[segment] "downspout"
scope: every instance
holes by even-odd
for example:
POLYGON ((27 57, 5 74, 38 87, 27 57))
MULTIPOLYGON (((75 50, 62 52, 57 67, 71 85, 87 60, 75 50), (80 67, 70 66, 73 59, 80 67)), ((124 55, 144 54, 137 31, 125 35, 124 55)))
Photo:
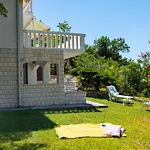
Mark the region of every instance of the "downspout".
POLYGON ((17 52, 18 56, 17 54, 18 58, 18 96, 17 103, 17 107, 20 107, 21 95, 21 84, 20 69, 20 58, 21 44, 21 39, 20 41, 21 37, 21 33, 20 29, 21 25, 21 18, 20 20, 21 14, 20 13, 21 11, 20 6, 21 8, 19 1, 20 0, 16 0, 16 6, 17 20, 17 52))

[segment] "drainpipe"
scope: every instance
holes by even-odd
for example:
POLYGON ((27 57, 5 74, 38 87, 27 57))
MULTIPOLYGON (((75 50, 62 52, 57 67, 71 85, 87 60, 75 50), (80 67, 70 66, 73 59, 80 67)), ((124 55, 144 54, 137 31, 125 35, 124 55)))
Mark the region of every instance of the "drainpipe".
POLYGON ((20 6, 21 8, 19 0, 16 0, 16 6, 17 20, 17 44, 18 58, 18 93, 17 106, 20 107, 21 95, 21 88, 20 90, 21 86, 20 69, 20 58, 21 44, 21 39, 20 41, 21 37, 21 33, 20 29, 21 25, 21 19, 20 18, 21 14, 20 13, 21 11, 20 6))

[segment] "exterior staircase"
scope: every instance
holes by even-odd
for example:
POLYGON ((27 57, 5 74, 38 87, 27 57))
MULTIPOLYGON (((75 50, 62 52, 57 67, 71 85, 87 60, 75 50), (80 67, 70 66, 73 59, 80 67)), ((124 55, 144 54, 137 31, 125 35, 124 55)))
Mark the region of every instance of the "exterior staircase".
POLYGON ((78 78, 68 75, 66 75, 64 79, 64 88, 65 92, 76 92, 78 89, 76 86, 78 80, 76 79, 78 78))

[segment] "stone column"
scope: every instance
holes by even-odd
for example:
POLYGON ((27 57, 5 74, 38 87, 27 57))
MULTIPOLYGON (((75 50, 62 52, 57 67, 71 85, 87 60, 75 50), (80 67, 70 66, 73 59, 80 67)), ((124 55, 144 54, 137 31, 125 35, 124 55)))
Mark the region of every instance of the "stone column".
POLYGON ((50 67, 50 63, 49 62, 47 63, 43 66, 43 82, 44 84, 48 84, 49 82, 49 75, 50 67))

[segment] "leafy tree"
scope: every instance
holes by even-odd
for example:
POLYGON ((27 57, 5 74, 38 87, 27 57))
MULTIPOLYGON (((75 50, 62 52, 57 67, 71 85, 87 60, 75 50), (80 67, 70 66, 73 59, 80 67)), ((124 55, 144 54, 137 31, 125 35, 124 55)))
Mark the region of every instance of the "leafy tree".
POLYGON ((120 66, 119 68, 118 75, 118 79, 116 81, 121 93, 133 95, 136 95, 139 91, 140 93, 140 87, 141 73, 139 64, 135 63, 137 62, 131 61, 128 65, 120 66))
POLYGON ((70 32, 72 27, 68 25, 67 21, 62 22, 64 23, 60 23, 56 26, 58 27, 60 32, 70 32))
POLYGON ((141 71, 142 77, 141 83, 143 86, 143 94, 146 96, 150 96, 150 52, 144 52, 146 53, 141 53, 141 55, 139 55, 139 59, 137 60, 141 67, 141 71))
POLYGON ((94 47, 95 46, 91 46, 87 44, 85 44, 85 51, 87 54, 94 55, 96 51, 94 47))
POLYGON ((128 90, 128 93, 134 95, 138 94, 139 91, 140 93, 141 89, 141 82, 140 84, 141 78, 141 74, 140 65, 138 63, 132 62, 127 66, 126 65, 128 72, 127 70, 127 74, 128 88, 127 86, 128 90))
POLYGON ((3 4, 3 3, 0 2, 0 15, 6 17, 7 17, 8 10, 7 9, 3 4))
POLYGON ((120 52, 129 52, 129 48, 131 48, 125 43, 125 39, 123 38, 119 38, 111 40, 106 36, 103 36, 97 40, 94 41, 94 47, 96 51, 95 55, 98 57, 101 56, 101 57, 105 57, 106 59, 111 58, 116 61, 121 61, 122 57, 120 54, 120 52))
POLYGON ((142 87, 141 80, 142 76, 141 71, 141 65, 140 65, 132 60, 133 59, 122 58, 120 52, 128 52, 130 47, 126 44, 124 39, 122 38, 115 39, 111 40, 107 37, 102 37, 95 41, 94 45, 85 45, 85 53, 81 55, 65 60, 65 72, 69 73, 73 75, 78 76, 79 79, 82 84, 83 88, 92 88, 98 90, 102 87, 112 84, 116 86, 119 91, 120 92, 124 94, 130 94, 135 95, 141 92, 146 87, 142 87))
POLYGON ((79 79, 83 86, 83 87, 88 88, 88 87, 93 88, 97 90, 101 89, 99 88, 110 84, 112 84, 116 85, 115 83, 115 79, 117 74, 115 70, 117 70, 118 63, 112 60, 113 59, 106 60, 105 58, 101 57, 99 57, 99 59, 96 58, 92 55, 90 55, 86 54, 76 60, 77 65, 78 66, 71 71, 73 71, 77 72, 78 76, 79 79))

